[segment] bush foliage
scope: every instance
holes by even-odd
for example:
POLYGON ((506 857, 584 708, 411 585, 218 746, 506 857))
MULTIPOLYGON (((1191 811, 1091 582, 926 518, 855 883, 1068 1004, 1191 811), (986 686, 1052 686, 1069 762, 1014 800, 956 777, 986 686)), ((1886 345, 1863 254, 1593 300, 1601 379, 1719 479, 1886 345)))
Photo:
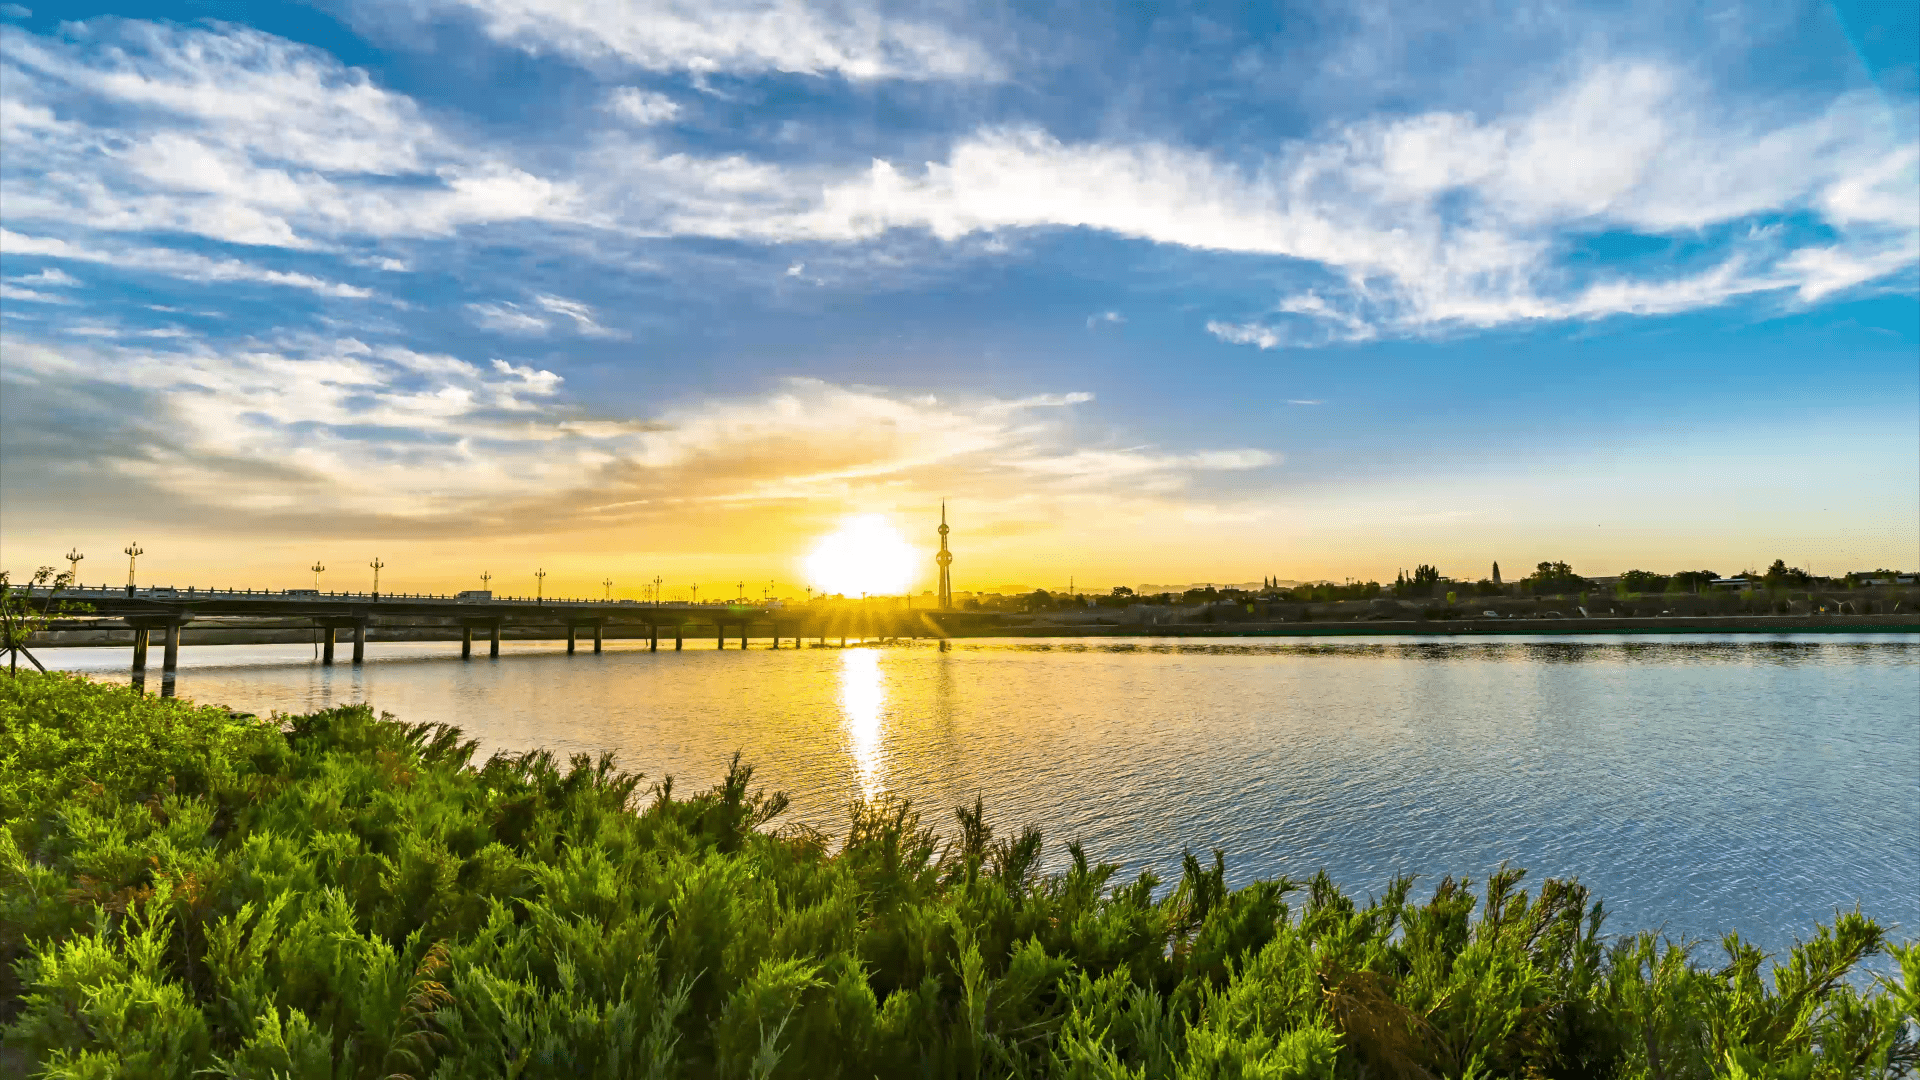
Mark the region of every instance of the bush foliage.
POLYGON ((1650 935, 1603 938, 1601 909, 1576 882, 1547 880, 1531 895, 1514 869, 1480 885, 1445 878, 1421 901, 1403 877, 1362 905, 1321 877, 1227 888, 1223 859, 1188 856, 1178 882, 1130 878, 1069 844, 1070 868, 1044 875, 1038 831, 998 836, 978 804, 955 811, 948 840, 904 802, 856 804, 843 838, 776 824, 786 798, 756 790, 738 760, 720 784, 689 797, 581 755, 563 764, 542 751, 471 764, 475 746, 447 727, 406 726, 354 706, 271 723, 65 676, 24 674, 0 682, 0 941, 7 1043, 49 1077, 843 1077, 1280 1078, 1299 1077, 1853 1077, 1912 1073, 1920 946, 1885 944, 1882 927, 1845 912, 1775 964, 1731 934, 1717 962, 1650 935), (1856 966, 1889 950, 1900 974, 1862 989, 1856 966))

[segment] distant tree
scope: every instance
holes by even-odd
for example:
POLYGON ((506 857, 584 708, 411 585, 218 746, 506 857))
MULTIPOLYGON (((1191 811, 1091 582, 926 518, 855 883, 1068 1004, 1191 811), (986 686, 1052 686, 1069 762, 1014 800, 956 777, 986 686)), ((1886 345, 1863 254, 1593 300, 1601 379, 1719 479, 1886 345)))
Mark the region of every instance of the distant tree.
POLYGON ((1115 586, 1112 590, 1112 595, 1116 597, 1121 597, 1132 598, 1135 594, 1134 590, 1125 586, 1115 586))
POLYGON ((1768 589, 1807 587, 1812 581, 1811 575, 1797 567, 1788 567, 1782 559, 1775 559, 1762 578, 1768 589))
POLYGON ((1025 598, 1025 604, 1027 612, 1035 612, 1047 610, 1054 606, 1053 597, 1046 591, 1042 589, 1036 589, 1025 598))
POLYGON ((1615 590, 1622 596, 1632 593, 1656 593, 1666 591, 1669 579, 1666 575, 1640 570, 1629 570, 1621 576, 1615 590))
POLYGON ((1713 581, 1719 578, 1718 572, 1710 570, 1680 571, 1669 577, 1666 591, 1674 593, 1697 593, 1710 588, 1713 581))
POLYGON ((1440 574, 1436 567, 1428 564, 1421 564, 1416 569, 1411 580, 1415 586, 1431 586, 1437 584, 1440 579, 1440 574))
POLYGON ((1523 580, 1523 584, 1535 595, 1569 595, 1579 593, 1591 587, 1591 583, 1573 572, 1571 565, 1563 561, 1544 561, 1537 564, 1535 572, 1523 580))
POLYGON ((1492 565, 1491 583, 1498 587, 1502 582, 1499 565, 1496 560, 1492 565))

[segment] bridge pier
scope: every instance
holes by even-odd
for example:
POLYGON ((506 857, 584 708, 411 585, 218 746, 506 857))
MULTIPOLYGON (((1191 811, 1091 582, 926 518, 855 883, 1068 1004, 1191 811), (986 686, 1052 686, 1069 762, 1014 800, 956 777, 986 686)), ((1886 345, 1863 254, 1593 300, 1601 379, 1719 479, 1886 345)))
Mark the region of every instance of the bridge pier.
POLYGON ((576 627, 574 623, 569 622, 567 626, 567 633, 566 638, 567 646, 566 651, 569 656, 573 655, 576 650, 576 627))
POLYGON ((659 645, 659 634, 658 627, 656 623, 649 622, 649 651, 657 652, 659 645))
POLYGON ((336 640, 336 630, 332 625, 321 627, 322 647, 322 658, 321 662, 323 666, 331 666, 334 662, 334 655, 336 640))
POLYGON ((368 621, 364 619, 354 621, 352 628, 352 664, 359 665, 364 662, 365 648, 367 633, 368 621))
POLYGON ((593 650, 596 655, 601 654, 603 650, 603 632, 604 628, 602 622, 595 622, 593 625, 593 650))
POLYGON ((494 621, 489 625, 490 635, 489 654, 490 658, 498 658, 500 653, 501 625, 500 621, 494 621))
POLYGON ((473 642, 473 627, 465 624, 462 629, 462 641, 461 658, 466 661, 471 657, 473 642))
POLYGON ((716 620, 715 625, 715 629, 717 641, 717 649, 724 650, 726 637, 725 634, 724 624, 716 620))
POLYGON ((749 626, 746 622, 742 622, 740 629, 740 647, 743 652, 748 648, 748 636, 749 626))
POLYGON ((684 624, 676 624, 675 629, 675 651, 681 651, 683 647, 683 640, 684 624))
POLYGON ((133 629, 134 637, 133 643, 132 676, 136 684, 144 682, 149 642, 149 628, 143 625, 135 625, 133 629))

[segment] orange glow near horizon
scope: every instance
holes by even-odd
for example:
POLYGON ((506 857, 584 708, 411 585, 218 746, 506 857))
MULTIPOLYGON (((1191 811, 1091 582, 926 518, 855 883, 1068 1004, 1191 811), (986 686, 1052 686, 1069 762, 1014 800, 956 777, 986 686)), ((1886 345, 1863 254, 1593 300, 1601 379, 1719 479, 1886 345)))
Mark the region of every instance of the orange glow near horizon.
POLYGON ((821 593, 851 595, 895 595, 906 591, 924 557, 880 514, 867 514, 846 519, 837 530, 821 539, 804 561, 807 580, 821 593))

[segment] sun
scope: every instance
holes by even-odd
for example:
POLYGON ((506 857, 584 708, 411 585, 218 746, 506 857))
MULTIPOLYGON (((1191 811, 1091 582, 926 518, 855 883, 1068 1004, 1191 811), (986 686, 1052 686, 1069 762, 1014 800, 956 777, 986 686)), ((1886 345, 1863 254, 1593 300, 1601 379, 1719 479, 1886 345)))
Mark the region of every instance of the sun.
POLYGON ((892 595, 904 592, 911 582, 921 557, 880 514, 866 514, 846 519, 835 532, 821 538, 804 562, 809 583, 820 593, 851 595, 892 595))

